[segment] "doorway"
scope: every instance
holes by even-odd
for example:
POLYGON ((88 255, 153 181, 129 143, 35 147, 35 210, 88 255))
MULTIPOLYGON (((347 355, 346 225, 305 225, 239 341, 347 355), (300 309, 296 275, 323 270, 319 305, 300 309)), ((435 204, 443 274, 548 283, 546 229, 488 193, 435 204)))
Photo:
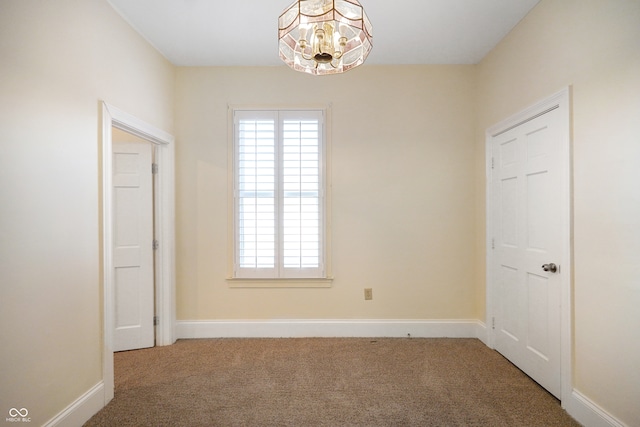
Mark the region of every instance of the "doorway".
POLYGON ((486 139, 487 173, 487 322, 489 329, 489 344, 560 400, 568 399, 571 389, 571 177, 569 88, 503 121, 487 130, 486 139))
POLYGON ((113 363, 115 316, 115 293, 114 218, 113 161, 113 129, 123 131, 144 141, 153 148, 157 170, 153 180, 156 186, 153 214, 154 218, 153 233, 157 242, 153 272, 155 279, 155 293, 154 302, 157 321, 154 337, 156 346, 171 345, 175 342, 175 267, 174 256, 175 239, 174 224, 175 220, 174 197, 174 137, 111 105, 101 102, 102 156, 101 176, 102 180, 102 262, 103 284, 103 379, 105 391, 105 406, 114 396, 114 370, 113 363))

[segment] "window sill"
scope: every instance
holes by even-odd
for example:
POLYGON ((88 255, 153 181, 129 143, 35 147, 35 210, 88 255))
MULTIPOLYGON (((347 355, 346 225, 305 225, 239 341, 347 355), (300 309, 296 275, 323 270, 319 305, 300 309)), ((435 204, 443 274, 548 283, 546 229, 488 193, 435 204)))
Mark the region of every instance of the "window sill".
POLYGON ((230 288, 329 288, 332 286, 333 278, 285 278, 263 279, 241 278, 227 278, 226 280, 230 288))

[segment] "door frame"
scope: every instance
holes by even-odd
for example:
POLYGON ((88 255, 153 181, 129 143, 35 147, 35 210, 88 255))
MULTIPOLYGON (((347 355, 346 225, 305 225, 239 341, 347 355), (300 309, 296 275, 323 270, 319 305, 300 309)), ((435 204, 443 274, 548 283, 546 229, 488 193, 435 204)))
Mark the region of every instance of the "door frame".
POLYGON ((154 234, 160 245, 155 252, 155 307, 158 323, 155 329, 155 340, 157 346, 172 345, 175 341, 175 323, 176 319, 175 296, 175 224, 174 145, 175 137, 105 102, 101 102, 102 158, 101 170, 102 184, 102 256, 103 302, 103 379, 105 390, 105 405, 114 397, 113 326, 115 305, 113 267, 113 226, 112 127, 122 130, 152 143, 156 153, 155 161, 158 165, 158 173, 154 175, 154 234))
POLYGON ((562 269, 560 298, 561 308, 560 342, 561 398, 562 406, 569 402, 572 394, 573 380, 572 376, 573 344, 573 307, 572 294, 573 272, 572 245, 573 237, 572 216, 572 163, 571 140, 571 86, 566 88, 488 128, 485 133, 486 181, 486 305, 487 344, 490 348, 495 349, 495 333, 493 327, 493 320, 496 311, 493 301, 495 294, 493 264, 493 223, 492 218, 493 206, 492 181, 492 143, 494 137, 555 109, 559 109, 561 134, 560 138, 560 151, 562 170, 560 171, 562 200, 562 250, 559 263, 562 269))

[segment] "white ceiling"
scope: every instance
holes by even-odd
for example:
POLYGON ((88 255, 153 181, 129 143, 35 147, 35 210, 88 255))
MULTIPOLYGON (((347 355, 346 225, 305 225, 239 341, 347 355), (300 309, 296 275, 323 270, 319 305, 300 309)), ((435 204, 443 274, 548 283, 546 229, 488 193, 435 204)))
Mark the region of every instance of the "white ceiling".
MULTIPOLYGON (((282 64, 278 56, 277 21, 281 12, 291 4, 293 0, 108 0, 111 5, 147 40, 176 66, 270 66, 282 64)), ((540 0, 360 0, 373 26, 373 49, 366 61, 370 64, 474 64, 479 62, 540 0)))

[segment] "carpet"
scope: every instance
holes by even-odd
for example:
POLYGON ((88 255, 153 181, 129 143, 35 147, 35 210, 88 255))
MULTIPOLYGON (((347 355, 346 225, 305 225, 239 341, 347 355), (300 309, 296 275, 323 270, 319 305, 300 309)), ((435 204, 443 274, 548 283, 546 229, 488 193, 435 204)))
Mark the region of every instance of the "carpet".
POLYGON ((182 340, 171 346, 115 353, 115 399, 86 423, 86 427, 109 426, 510 426, 580 426, 561 407, 556 399, 500 355, 475 339, 422 339, 306 338, 302 339, 228 339, 182 340))

